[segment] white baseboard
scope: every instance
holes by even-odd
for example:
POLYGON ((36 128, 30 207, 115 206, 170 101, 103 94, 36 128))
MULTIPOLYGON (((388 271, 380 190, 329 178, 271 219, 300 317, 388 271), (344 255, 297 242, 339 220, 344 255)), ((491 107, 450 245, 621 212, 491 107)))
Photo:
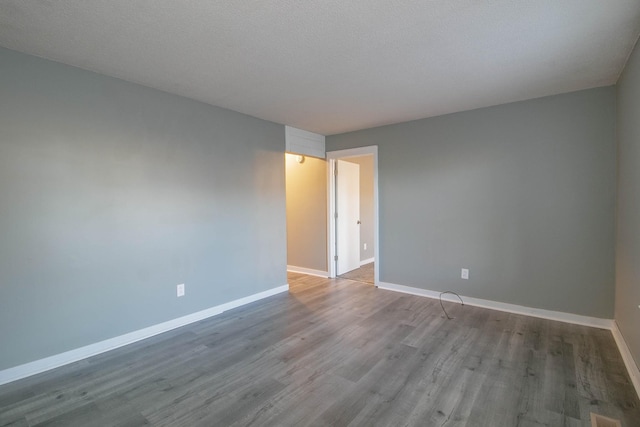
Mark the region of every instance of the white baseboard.
POLYGON ((318 270, 295 266, 289 265, 287 265, 287 271, 291 272, 298 273, 327 278, 329 277, 329 272, 325 271, 318 270))
MULTIPOLYGON (((640 397, 640 371, 614 319, 605 319, 547 310, 528 307, 463 296, 461 296, 465 304, 485 308, 557 321, 611 330, 616 343, 638 396, 640 397)), ((440 299, 440 292, 383 282, 379 282, 378 288, 436 299, 440 299)), ((443 294, 442 299, 446 301, 460 302, 453 294, 443 294)))
POLYGON ((633 357, 622 334, 621 333, 616 322, 614 320, 614 325, 612 329, 612 333, 621 354, 624 362, 637 394, 640 399, 640 370, 633 357))
POLYGON ((373 257, 360 261, 360 266, 361 266, 374 262, 375 258, 373 257))
POLYGON ((231 309, 239 307, 289 290, 288 284, 219 305, 194 313, 119 336, 96 343, 14 367, 0 371, 0 385, 8 383, 87 358, 102 353, 166 332, 222 313, 231 309))
MULTIPOLYGON (((465 304, 485 308, 546 319, 581 325, 612 330, 614 323, 613 319, 604 319, 562 312, 541 309, 469 297, 461 295, 465 304)), ((441 292, 383 282, 379 282, 378 288, 437 299, 440 297, 441 292)), ((444 294, 441 299, 447 301, 460 302, 453 294, 444 294)))

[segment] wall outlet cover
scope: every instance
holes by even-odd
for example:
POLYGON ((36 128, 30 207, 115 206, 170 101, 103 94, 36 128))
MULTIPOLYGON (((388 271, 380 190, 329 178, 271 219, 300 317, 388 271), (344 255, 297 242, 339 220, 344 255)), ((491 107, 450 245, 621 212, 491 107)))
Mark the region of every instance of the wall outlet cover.
POLYGON ((178 284, 177 287, 177 297, 181 297, 185 295, 185 284, 178 284))
POLYGON ((592 427, 621 427, 621 424, 619 420, 610 418, 594 413, 590 413, 591 419, 591 423, 592 427))
POLYGON ((461 270, 461 278, 467 280, 469 279, 469 269, 463 268, 461 270))

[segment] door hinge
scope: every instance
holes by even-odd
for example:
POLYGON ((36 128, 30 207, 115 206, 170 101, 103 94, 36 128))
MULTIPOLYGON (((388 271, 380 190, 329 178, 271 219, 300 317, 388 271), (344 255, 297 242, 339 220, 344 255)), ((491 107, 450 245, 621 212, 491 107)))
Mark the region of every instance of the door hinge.
POLYGON ((336 211, 334 214, 334 218, 338 218, 338 214, 336 211))
POLYGON ((336 254, 334 257, 334 261, 337 261, 338 260, 338 256, 336 254))
POLYGON ((337 176, 338 174, 338 168, 336 163, 334 166, 334 175, 337 176))

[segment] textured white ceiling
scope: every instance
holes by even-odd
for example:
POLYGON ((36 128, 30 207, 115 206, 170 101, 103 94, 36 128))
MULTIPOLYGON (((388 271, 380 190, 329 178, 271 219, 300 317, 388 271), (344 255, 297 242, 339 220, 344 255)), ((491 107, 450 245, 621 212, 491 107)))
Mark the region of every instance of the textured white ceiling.
POLYGON ((95 71, 284 124, 326 135, 615 83, 640 32, 640 0, 320 0, 232 0, 0 0, 0 45, 5 47, 95 71))

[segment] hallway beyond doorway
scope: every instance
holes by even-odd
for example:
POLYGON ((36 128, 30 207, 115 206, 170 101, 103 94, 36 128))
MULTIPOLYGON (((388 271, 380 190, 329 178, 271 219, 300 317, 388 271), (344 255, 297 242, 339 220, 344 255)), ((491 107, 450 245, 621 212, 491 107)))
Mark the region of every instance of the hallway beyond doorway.
POLYGON ((338 276, 338 277, 356 281, 370 284, 374 284, 374 262, 365 264, 358 268, 350 271, 338 276))

